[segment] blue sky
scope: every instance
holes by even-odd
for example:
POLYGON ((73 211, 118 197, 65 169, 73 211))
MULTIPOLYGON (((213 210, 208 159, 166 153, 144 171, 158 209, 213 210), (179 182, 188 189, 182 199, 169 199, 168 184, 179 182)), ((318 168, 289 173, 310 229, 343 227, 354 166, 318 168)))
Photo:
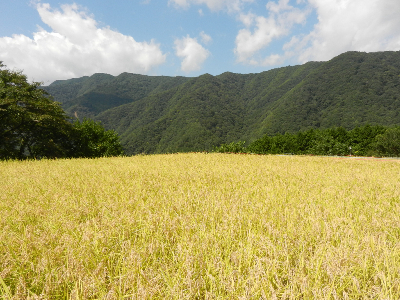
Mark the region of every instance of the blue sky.
POLYGON ((321 61, 328 60, 346 51, 400 51, 400 0, 277 0, 273 1, 251 0, 121 0, 107 1, 79 0, 72 2, 67 0, 49 1, 9 0, 0 2, 0 60, 10 69, 22 70, 30 80, 41 81, 48 84, 55 80, 72 78, 101 72, 116 75, 125 72, 153 75, 179 76, 196 76, 206 73, 217 75, 227 71, 238 73, 256 73, 282 66, 300 64, 313 60, 321 61))

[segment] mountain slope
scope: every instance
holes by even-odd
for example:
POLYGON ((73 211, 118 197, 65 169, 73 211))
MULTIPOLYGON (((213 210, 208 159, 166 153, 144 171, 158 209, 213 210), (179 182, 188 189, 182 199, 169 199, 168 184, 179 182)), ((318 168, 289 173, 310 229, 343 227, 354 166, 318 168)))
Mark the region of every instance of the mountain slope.
POLYGON ((215 77, 207 74, 192 79, 176 88, 163 93, 147 97, 133 103, 114 108, 98 115, 96 119, 101 121, 108 128, 115 129, 120 135, 128 153, 139 153, 168 152, 211 149, 213 145, 217 145, 230 141, 242 139, 258 138, 259 134, 253 132, 262 119, 263 111, 289 91, 320 64, 314 63, 301 66, 277 69, 272 72, 245 75, 225 73, 215 77), (116 118, 120 121, 115 123, 116 118))
POLYGON ((64 110, 71 116, 77 115, 81 118, 89 117, 93 118, 98 114, 108 109, 139 100, 149 95, 159 93, 186 82, 190 78, 180 77, 150 76, 126 73, 123 73, 115 77, 107 74, 95 74, 89 77, 85 77, 67 80, 57 81, 47 87, 42 87, 46 90, 55 98, 55 100, 61 103, 64 110))
POLYGON ((243 109, 235 98, 230 96, 234 95, 239 89, 233 89, 219 81, 216 77, 207 74, 191 80, 180 86, 159 94, 147 97, 136 102, 107 111, 99 115, 97 119, 102 121, 106 127, 113 128, 121 134, 121 138, 129 153, 179 151, 210 149, 214 144, 219 143, 231 134, 234 139, 241 137, 238 133, 243 125, 243 117, 241 113, 243 109), (112 121, 117 118, 121 120, 117 124, 112 121))
POLYGON ((292 132, 307 128, 326 128, 334 126, 342 126, 349 129, 368 123, 386 125, 399 124, 400 92, 400 52, 363 53, 353 52, 348 52, 325 63, 309 75, 304 81, 278 101, 271 108, 271 112, 264 120, 269 133, 292 131, 292 132))
POLYGON ((89 117, 102 121, 106 128, 116 130, 120 135, 128 154, 205 150, 210 150, 212 146, 239 140, 252 141, 267 133, 271 134, 297 131, 312 128, 325 128, 335 126, 342 126, 348 129, 365 124, 400 125, 400 52, 385 52, 371 53, 347 52, 327 62, 310 62, 303 65, 280 68, 256 74, 236 74, 227 72, 217 76, 207 74, 194 78, 178 77, 148 76, 124 73, 115 77, 105 74, 98 74, 88 77, 56 82, 46 88, 71 116, 76 112, 80 118, 89 117))

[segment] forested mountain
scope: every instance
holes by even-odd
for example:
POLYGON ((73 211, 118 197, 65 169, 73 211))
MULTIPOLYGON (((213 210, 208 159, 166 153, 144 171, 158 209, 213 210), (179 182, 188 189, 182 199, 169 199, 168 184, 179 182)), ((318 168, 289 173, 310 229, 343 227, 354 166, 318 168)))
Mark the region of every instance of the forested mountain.
POLYGON ((53 82, 50 86, 44 88, 53 96, 55 100, 61 103, 66 112, 72 116, 76 113, 81 118, 88 117, 92 118, 105 110, 138 100, 146 97, 152 94, 156 94, 164 91, 186 82, 189 78, 182 77, 148 76, 127 73, 123 73, 116 77, 106 74, 94 74, 93 76, 67 80, 61 80, 53 82))
POLYGON ((204 150, 210 150, 212 146, 241 140, 251 142, 267 134, 291 132, 313 128, 326 128, 339 125, 349 129, 365 124, 400 125, 400 52, 383 52, 373 53, 347 52, 327 62, 310 62, 303 65, 284 67, 256 74, 236 74, 227 72, 217 76, 207 74, 193 78, 182 77, 148 76, 124 73, 116 77, 105 74, 96 74, 92 76, 55 82, 46 88, 72 117, 76 112, 79 118, 90 117, 101 121, 107 129, 115 129, 120 135, 127 154, 204 150))

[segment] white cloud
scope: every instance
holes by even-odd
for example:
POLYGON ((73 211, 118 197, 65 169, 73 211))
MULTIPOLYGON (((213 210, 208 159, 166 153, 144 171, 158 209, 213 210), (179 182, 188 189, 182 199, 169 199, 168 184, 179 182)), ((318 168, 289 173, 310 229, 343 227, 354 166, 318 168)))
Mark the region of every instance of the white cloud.
MULTIPOLYGON (((244 24, 245 28, 240 30, 236 38, 236 45, 235 52, 238 62, 253 65, 271 65, 282 64, 286 60, 290 58, 302 63, 312 60, 327 60, 347 51, 363 51, 367 52, 382 51, 395 51, 400 50, 400 19, 398 15, 400 8, 400 1, 386 0, 308 0, 308 5, 302 10, 291 6, 288 0, 281 0, 277 2, 269 1, 266 6, 269 12, 269 17, 258 16, 251 13, 239 15, 239 20, 244 24), (311 9, 314 9, 318 20, 312 31, 301 35, 292 35, 292 30, 295 24, 303 24, 311 9), (267 49, 273 41, 282 37, 289 37, 290 39, 282 48, 282 54, 273 54, 265 58, 260 57, 259 53, 263 49, 267 49)), ((300 4, 306 4, 305 0, 296 0, 300 4)))
POLYGON ((291 48, 299 53, 298 58, 299 62, 305 62, 311 60, 327 60, 341 53, 348 51, 365 51, 367 52, 393 50, 400 50, 400 19, 398 15, 400 11, 400 1, 390 0, 309 0, 309 2, 316 10, 318 17, 318 23, 315 25, 314 30, 304 37, 297 38, 298 42, 293 42, 289 45, 286 45, 286 49, 291 48))
POLYGON ((250 3, 255 1, 253 0, 169 0, 169 3, 171 3, 177 6, 185 8, 189 7, 191 4, 198 5, 205 4, 210 10, 215 11, 225 9, 229 11, 240 11, 245 3, 250 3))
POLYGON ((276 65, 281 64, 284 62, 285 58, 286 57, 278 54, 273 54, 262 60, 261 65, 266 66, 276 65))
POLYGON ((210 54, 211 53, 200 44, 198 43, 196 38, 191 38, 188 34, 188 36, 181 39, 175 39, 175 45, 176 55, 182 59, 181 68, 182 71, 187 72, 197 71, 200 70, 203 64, 210 54))
POLYGON ((267 3, 266 7, 269 11, 274 13, 278 13, 285 10, 291 10, 293 7, 289 5, 289 0, 280 0, 278 3, 271 1, 267 3))
POLYGON ((301 24, 305 22, 306 18, 310 11, 308 8, 303 10, 289 5, 289 0, 280 0, 278 3, 271 1, 267 3, 266 7, 270 12, 268 17, 260 16, 251 13, 247 14, 241 14, 238 19, 247 27, 240 30, 236 38, 236 47, 234 51, 238 62, 255 65, 267 65, 271 62, 275 62, 279 61, 274 54, 270 58, 262 59, 256 59, 255 57, 258 52, 268 46, 275 39, 288 35, 295 24, 301 24))
POLYGON ((166 56, 160 49, 160 45, 154 41, 146 42, 136 42, 133 37, 124 35, 107 27, 100 28, 93 18, 80 10, 76 4, 70 5, 62 5, 60 10, 52 10, 49 4, 38 3, 37 9, 42 21, 53 30, 49 32, 41 28, 33 34, 33 39, 23 35, 14 35, 10 37, 0 37, 0 57, 8 67, 20 69, 32 79, 48 83, 57 79, 64 79, 86 75, 90 75, 97 72, 103 72, 116 75, 126 71, 138 73, 147 73, 153 68, 165 62, 166 56))
POLYGON ((400 1, 388 0, 296 0, 297 4, 306 5, 303 9, 292 6, 289 0, 269 1, 266 6, 269 16, 259 16, 252 13, 245 14, 241 13, 238 18, 245 27, 238 32, 236 39, 236 47, 234 51, 238 62, 253 65, 271 65, 282 64, 286 60, 290 58, 302 63, 312 60, 328 60, 346 51, 363 51, 367 52, 382 51, 395 51, 400 50, 400 19, 398 15, 400 8, 400 1), (318 20, 311 31, 297 36, 292 33, 295 24, 303 24, 312 9, 314 9, 318 20), (273 41, 283 37, 291 39, 282 48, 282 53, 273 54, 267 57, 262 57, 260 53, 269 47, 273 41))
POLYGON ((244 15, 243 13, 239 15, 239 20, 247 27, 249 27, 253 25, 254 21, 257 17, 257 15, 251 13, 245 14, 244 15))
POLYGON ((200 34, 201 39, 204 45, 205 44, 209 44, 212 40, 212 38, 203 31, 200 34))

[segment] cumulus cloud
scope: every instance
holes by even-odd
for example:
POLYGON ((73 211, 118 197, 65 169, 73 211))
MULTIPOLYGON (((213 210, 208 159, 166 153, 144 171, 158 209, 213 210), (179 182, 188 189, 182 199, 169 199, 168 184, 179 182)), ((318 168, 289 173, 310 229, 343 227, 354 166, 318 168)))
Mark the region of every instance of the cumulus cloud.
POLYGON ((215 11, 219 10, 226 9, 229 11, 237 11, 241 10, 244 4, 254 2, 254 0, 169 0, 169 3, 171 3, 177 6, 185 8, 189 7, 191 4, 200 5, 202 4, 207 6, 210 10, 215 11))
MULTIPOLYGON (((206 49, 198 42, 196 38, 192 38, 188 35, 181 39, 175 39, 175 45, 176 55, 182 59, 181 66, 181 70, 185 72, 189 72, 196 71, 200 70, 202 66, 206 59, 210 56, 210 52, 206 49)), ((202 33, 209 38, 206 34, 202 33)))
POLYGON ((238 18, 244 26, 237 34, 235 52, 237 61, 245 64, 262 66, 281 64, 290 59, 302 63, 312 60, 328 60, 346 51, 359 51, 372 52, 377 51, 400 50, 400 19, 398 15, 400 8, 400 1, 386 0, 297 0, 298 4, 306 5, 303 9, 291 5, 289 0, 280 0, 267 2, 268 16, 261 16, 250 13, 246 14, 241 13, 238 18), (293 29, 296 24, 304 24, 309 14, 312 10, 316 12, 317 22, 311 32, 306 32, 300 35, 293 35, 293 29), (267 57, 260 57, 261 50, 268 49, 272 42, 279 38, 290 38, 282 47, 282 54, 273 54, 267 57))
POLYGON ((212 38, 203 31, 200 34, 201 39, 204 45, 205 44, 209 44, 212 40, 212 38))
POLYGON ((257 62, 256 62, 258 66, 260 64, 264 66, 269 66, 278 65, 284 63, 286 56, 284 55, 274 54, 272 54, 262 60, 261 63, 257 62))
POLYGON ((240 14, 239 19, 245 26, 245 28, 240 30, 236 38, 236 46, 234 50, 238 62, 256 65, 267 65, 271 63, 280 61, 275 54, 265 59, 256 59, 255 56, 259 51, 267 47, 275 39, 288 35, 295 24, 301 24, 305 22, 308 14, 310 13, 310 9, 301 9, 289 5, 289 0, 281 0, 278 2, 271 1, 267 3, 266 7, 269 12, 269 17, 259 16, 251 13, 247 14, 240 14))
POLYGON ((298 58, 299 62, 305 62, 311 60, 327 60, 337 55, 346 51, 363 51, 368 52, 392 50, 400 50, 400 19, 397 14, 400 10, 400 1, 386 0, 343 0, 339 1, 335 0, 309 0, 309 2, 315 9, 318 16, 318 22, 315 26, 312 32, 303 37, 297 37, 284 48, 299 53, 298 58))
POLYGON ((33 39, 23 35, 16 35, 0 38, 0 56, 7 66, 23 70, 31 79, 48 83, 58 79, 64 79, 86 75, 90 75, 97 72, 103 72, 116 75, 126 71, 138 73, 147 73, 153 68, 165 62, 166 56, 160 49, 160 45, 153 40, 146 42, 137 42, 133 37, 124 35, 107 27, 100 28, 94 18, 81 10, 76 4, 70 5, 62 5, 61 10, 52 10, 49 4, 38 3, 37 10, 43 22, 51 28, 51 32, 40 28, 33 35, 33 39))

